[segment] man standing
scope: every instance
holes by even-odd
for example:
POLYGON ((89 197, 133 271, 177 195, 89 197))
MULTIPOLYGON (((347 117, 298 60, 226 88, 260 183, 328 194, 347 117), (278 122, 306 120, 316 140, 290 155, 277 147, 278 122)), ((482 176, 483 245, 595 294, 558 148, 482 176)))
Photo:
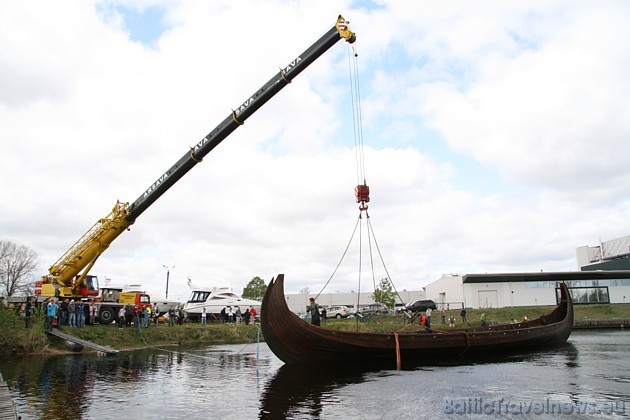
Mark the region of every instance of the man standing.
POLYGON ((85 321, 84 304, 82 301, 78 301, 76 307, 76 326, 79 327, 84 327, 85 321))
POLYGON ((60 304, 60 325, 64 325, 62 326, 68 325, 69 321, 68 310, 68 299, 63 299, 61 303, 60 304))
POLYGON ((134 310, 132 305, 131 304, 127 304, 125 307, 125 322, 127 327, 130 327, 132 323, 133 316, 134 310))
POLYGON ((310 304, 307 308, 307 312, 309 312, 311 316, 311 324, 319 326, 320 324, 320 316, 319 307, 314 298, 310 298, 310 304))
POLYGON ((31 322, 32 308, 31 299, 32 298, 28 297, 27 298, 25 306, 25 327, 29 329, 31 322))
POLYGON ((121 306, 119 309, 118 313, 118 317, 119 329, 122 329, 126 322, 126 310, 125 306, 121 306))
POLYGON ((53 298, 52 298, 47 305, 46 329, 46 330, 51 331, 53 327, 54 323, 54 319, 56 315, 57 311, 59 307, 56 302, 57 301, 53 298))
POLYGON ((151 305, 149 305, 145 307, 145 328, 149 328, 151 323, 152 311, 151 305))
POLYGON ((174 325, 175 317, 175 312, 174 308, 171 307, 168 312, 169 322, 169 326, 173 326, 174 325))
POLYGON ((76 327, 76 306, 73 299, 71 299, 69 304, 68 304, 69 324, 70 327, 76 327))
POLYGON ((236 307, 235 314, 236 324, 239 325, 240 325, 242 316, 242 314, 239 307, 237 305, 236 307))
POLYGON ((135 327, 139 329, 141 326, 140 324, 142 312, 142 308, 140 308, 136 303, 133 307, 134 328, 135 327))
POLYGON ((91 303, 90 307, 90 311, 91 323, 93 326, 96 322, 97 318, 97 306, 92 303, 91 303))
POLYGON ((202 327, 206 327, 207 313, 205 306, 202 311, 201 318, 201 323, 202 327))
POLYGON ((431 328, 431 315, 432 311, 431 308, 427 308, 426 313, 426 328, 429 329, 431 328))

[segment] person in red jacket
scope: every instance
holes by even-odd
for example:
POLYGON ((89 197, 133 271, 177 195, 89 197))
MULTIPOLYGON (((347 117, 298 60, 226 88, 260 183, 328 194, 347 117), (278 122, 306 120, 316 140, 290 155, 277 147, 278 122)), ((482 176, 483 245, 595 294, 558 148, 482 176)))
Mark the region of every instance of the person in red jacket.
POLYGON ((425 315, 421 315, 419 318, 419 324, 424 327, 426 332, 429 332, 427 324, 427 318, 425 315))
POLYGON ((250 325, 254 325, 255 324, 255 320, 257 313, 256 309, 252 306, 251 306, 249 310, 250 318, 250 325))

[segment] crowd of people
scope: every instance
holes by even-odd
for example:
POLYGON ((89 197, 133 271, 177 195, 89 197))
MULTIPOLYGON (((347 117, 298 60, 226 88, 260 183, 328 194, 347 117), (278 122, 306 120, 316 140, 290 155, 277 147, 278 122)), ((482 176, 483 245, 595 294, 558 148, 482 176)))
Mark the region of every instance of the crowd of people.
POLYGON ((156 327, 159 323, 159 319, 160 313, 158 305, 137 305, 127 304, 122 306, 118 309, 117 318, 118 325, 120 329, 127 327, 135 326, 137 328, 149 328, 152 323, 155 323, 156 327))
MULTIPOLYGON (((58 298, 54 297, 48 298, 39 304, 36 297, 28 297, 23 305, 14 306, 23 313, 26 328, 30 327, 37 308, 45 314, 45 330, 51 330, 55 328, 62 329, 63 327, 78 328, 99 323, 99 310, 100 306, 98 302, 67 298, 58 298)), ((176 308, 172 307, 165 311, 161 312, 157 304, 149 305, 126 304, 121 306, 111 306, 111 312, 118 327, 122 328, 134 326, 148 328, 153 324, 157 327, 162 321, 170 326, 183 325, 189 315, 180 307, 176 308)), ((200 316, 201 326, 206 326, 209 318, 218 319, 222 323, 238 325, 254 325, 258 314, 253 306, 243 311, 238 307, 225 306, 221 311, 218 318, 213 314, 208 313, 205 308, 200 316)), ((0 307, 8 307, 2 299, 0 307)))
MULTIPOLYGON (((176 308, 172 307, 165 311, 164 315, 160 315, 160 311, 156 304, 152 310, 149 305, 141 309, 136 306, 131 305, 127 305, 119 309, 118 318, 119 328, 128 327, 132 325, 147 328, 153 323, 157 326, 160 324, 160 319, 170 326, 179 325, 183 325, 186 321, 189 315, 181 308, 176 308)), ((254 325, 257 314, 256 310, 253 306, 243 311, 237 306, 233 308, 230 306, 225 306, 221 311, 219 315, 218 320, 222 323, 238 325, 240 324, 249 325, 254 325)), ((217 319, 204 308, 203 309, 200 318, 200 323, 202 327, 206 326, 209 318, 217 319)))
POLYGON ((221 323, 225 323, 238 325, 242 323, 246 325, 254 325, 257 314, 256 310, 252 305, 251 307, 242 312, 239 306, 232 308, 231 306, 227 306, 222 308, 219 315, 219 319, 221 323))
MULTIPOLYGON (((46 320, 45 327, 48 331, 54 327, 62 328, 64 326, 72 328, 81 328, 87 325, 94 325, 97 321, 98 309, 94 302, 85 302, 80 300, 68 299, 48 298, 43 303, 46 313, 46 320)), ((27 327, 29 326, 33 311, 34 298, 28 298, 25 307, 25 316, 27 327)))

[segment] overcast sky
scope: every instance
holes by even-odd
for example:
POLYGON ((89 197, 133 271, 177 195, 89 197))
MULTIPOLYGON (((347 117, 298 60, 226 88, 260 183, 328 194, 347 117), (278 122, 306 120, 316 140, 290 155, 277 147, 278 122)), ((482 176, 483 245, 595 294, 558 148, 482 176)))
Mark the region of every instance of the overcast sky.
MULTIPOLYGON (((339 12, 356 31, 366 180, 371 189, 370 220, 374 234, 369 243, 365 217, 341 265, 325 292, 373 290, 371 258, 376 282, 389 273, 397 289, 417 290, 447 273, 485 273, 577 270, 575 248, 630 235, 630 2, 626 1, 292 1, 46 1, 9 0, 0 3, 0 239, 31 247, 39 254, 41 275, 100 218, 105 217, 117 201, 133 202, 164 172, 253 93, 333 26, 339 12)), ((287 292, 320 291, 341 259, 360 214, 354 198, 357 171, 347 43, 339 42, 247 121, 152 206, 101 257, 91 272, 116 284, 140 284, 159 298, 165 296, 166 266, 171 267, 169 297, 188 298, 187 277, 200 286, 231 286, 238 294, 255 275, 266 280, 284 272, 287 292)))

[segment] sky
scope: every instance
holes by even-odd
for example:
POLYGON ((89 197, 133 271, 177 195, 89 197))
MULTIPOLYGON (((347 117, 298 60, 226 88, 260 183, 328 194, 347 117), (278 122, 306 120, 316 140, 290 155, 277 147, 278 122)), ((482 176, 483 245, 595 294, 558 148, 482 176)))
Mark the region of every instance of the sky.
POLYGON ((340 41, 259 110, 145 212, 99 259, 90 273, 113 285, 139 284, 156 297, 164 298, 169 268, 169 298, 188 299, 187 279, 208 287, 230 287, 239 294, 254 276, 268 281, 283 272, 287 293, 370 291, 383 277, 390 277, 397 290, 417 290, 445 274, 577 271, 576 248, 630 235, 630 3, 626 1, 349 1, 321 2, 302 0, 232 1, 152 0, 86 1, 7 0, 0 3, 0 240, 29 246, 38 253, 41 275, 119 200, 132 203, 175 162, 259 88, 333 26, 340 13, 358 36, 354 47, 340 41), (370 187, 369 219, 359 211, 353 191, 359 181, 356 156, 363 157, 365 180, 370 187), (355 58, 357 81, 350 78, 355 58), (353 102, 352 83, 360 88, 353 102))

